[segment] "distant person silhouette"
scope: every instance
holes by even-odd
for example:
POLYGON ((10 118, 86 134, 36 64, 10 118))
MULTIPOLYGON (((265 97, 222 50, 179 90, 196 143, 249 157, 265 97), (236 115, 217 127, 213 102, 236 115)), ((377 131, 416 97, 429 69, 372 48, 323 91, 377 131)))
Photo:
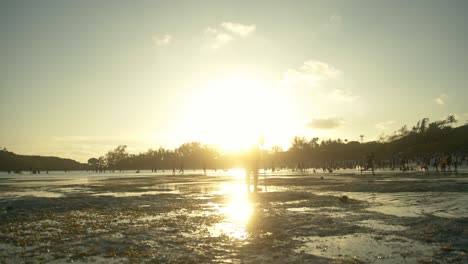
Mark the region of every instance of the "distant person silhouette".
POLYGON ((366 166, 367 168, 365 169, 370 169, 372 171, 372 175, 376 175, 374 173, 374 167, 375 155, 372 151, 371 153, 367 155, 366 160, 366 166))
POLYGON ((453 164, 454 168, 454 172, 457 172, 458 170, 458 157, 456 156, 455 155, 453 164))
POLYGON ((179 172, 179 174, 184 174, 184 166, 183 162, 181 162, 179 172))
POLYGON ((260 159, 260 151, 258 147, 259 146, 254 146, 246 153, 244 162, 245 164, 246 182, 247 192, 250 193, 250 186, 251 174, 253 174, 253 190, 255 194, 258 190, 258 175, 260 159))

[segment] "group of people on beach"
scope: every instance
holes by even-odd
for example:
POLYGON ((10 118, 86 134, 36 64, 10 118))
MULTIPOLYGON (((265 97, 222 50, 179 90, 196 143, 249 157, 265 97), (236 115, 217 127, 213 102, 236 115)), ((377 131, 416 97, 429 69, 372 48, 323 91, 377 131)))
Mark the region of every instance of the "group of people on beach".
MULTIPOLYGON (((330 173, 338 170, 347 169, 355 169, 359 171, 390 170, 392 171, 399 170, 403 172, 420 170, 426 172, 432 171, 439 172, 446 172, 450 171, 457 172, 461 165, 468 165, 468 158, 460 154, 446 153, 432 153, 422 156, 409 157, 401 154, 397 154, 393 157, 389 159, 377 159, 373 153, 369 153, 358 160, 337 160, 298 162, 296 167, 289 167, 289 170, 296 172, 306 173, 311 169, 315 174, 317 171, 328 172, 330 173)), ((285 167, 279 167, 283 169, 285 167)))
POLYGON ((437 172, 441 172, 452 171, 452 167, 454 172, 456 172, 460 163, 463 163, 463 158, 458 157, 458 155, 453 155, 449 153, 436 153, 431 156, 424 157, 422 160, 422 164, 421 166, 422 170, 427 171, 429 171, 429 167, 433 166, 433 169, 437 172))

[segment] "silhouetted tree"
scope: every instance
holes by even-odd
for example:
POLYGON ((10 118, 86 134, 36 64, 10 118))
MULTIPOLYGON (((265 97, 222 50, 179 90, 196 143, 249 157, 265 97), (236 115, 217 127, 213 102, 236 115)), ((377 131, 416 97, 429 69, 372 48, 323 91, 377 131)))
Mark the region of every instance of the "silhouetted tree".
POLYGON ((97 170, 99 166, 99 160, 96 158, 92 158, 88 159, 88 164, 93 170, 97 170))
POLYGON ((117 148, 112 151, 109 151, 106 155, 106 165, 111 169, 116 169, 120 170, 124 169, 125 165, 129 165, 124 163, 129 156, 129 155, 126 151, 127 146, 125 145, 119 145, 117 148))

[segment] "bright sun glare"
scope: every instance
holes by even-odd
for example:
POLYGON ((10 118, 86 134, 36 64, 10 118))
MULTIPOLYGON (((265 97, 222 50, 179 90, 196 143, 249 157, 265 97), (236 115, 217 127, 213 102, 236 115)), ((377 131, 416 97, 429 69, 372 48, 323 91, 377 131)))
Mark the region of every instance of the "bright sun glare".
POLYGON ((253 212, 253 206, 249 200, 249 197, 243 184, 234 184, 225 184, 220 186, 221 188, 220 193, 228 195, 229 199, 226 205, 220 208, 220 212, 226 217, 225 221, 221 222, 216 226, 219 231, 233 238, 240 239, 244 239, 248 237, 247 227, 252 216, 253 212))
POLYGON ((191 96, 187 105, 184 124, 186 130, 197 137, 196 140, 217 145, 228 151, 234 151, 243 150, 257 143, 260 137, 264 135, 274 141, 278 135, 284 134, 284 126, 276 126, 276 122, 286 113, 281 108, 285 102, 271 84, 248 75, 242 74, 237 74, 210 81, 195 91, 191 96))

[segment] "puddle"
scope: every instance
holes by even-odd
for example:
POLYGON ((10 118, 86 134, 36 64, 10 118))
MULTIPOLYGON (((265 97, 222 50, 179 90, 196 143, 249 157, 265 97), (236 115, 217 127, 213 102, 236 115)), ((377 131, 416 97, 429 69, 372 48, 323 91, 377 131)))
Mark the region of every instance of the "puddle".
POLYGON ((370 211, 401 217, 418 217, 426 215, 432 215, 444 218, 464 218, 468 217, 468 195, 466 194, 445 192, 442 193, 426 192, 420 193, 404 193, 378 194, 375 198, 375 202, 382 204, 367 209, 370 211))
POLYGON ((288 211, 295 212, 300 212, 317 211, 318 209, 319 208, 303 207, 299 207, 295 208, 289 208, 285 209, 288 211))
POLYGON ((376 220, 366 220, 355 223, 353 223, 359 226, 360 226, 377 230, 388 231, 403 231, 408 229, 408 227, 400 225, 395 225, 387 224, 384 222, 376 220))
POLYGON ((13 198, 24 197, 28 196, 37 197, 52 198, 63 197, 63 194, 54 192, 44 191, 30 191, 24 190, 26 191, 12 192, 5 192, 0 195, 0 198, 13 198))
POLYGON ((426 215, 432 215, 444 218, 464 218, 468 217, 468 194, 457 192, 404 192, 382 193, 354 192, 340 192, 331 191, 327 192, 319 192, 318 195, 326 195, 341 196, 346 194, 349 198, 371 203, 367 211, 380 213, 400 217, 420 217, 426 215))
POLYGON ((112 192, 96 193, 92 195, 95 196, 103 196, 122 197, 133 197, 146 195, 150 195, 169 194, 174 194, 179 192, 177 191, 149 191, 145 192, 112 192))
POLYGON ((309 237, 299 238, 299 240, 305 242, 303 246, 297 249, 296 252, 304 252, 313 255, 335 259, 352 259, 365 262, 388 263, 416 263, 423 260, 430 260, 436 247, 423 244, 419 242, 402 237, 396 236, 376 236, 368 234, 353 234, 353 235, 322 237, 309 237))
POLYGON ((314 212, 314 214, 321 215, 334 218, 344 218, 350 216, 359 215, 359 213, 354 213, 344 209, 336 207, 316 207, 318 208, 310 207, 294 207, 292 208, 288 208, 285 210, 292 212, 301 212, 305 213, 310 212, 314 212))
MULTIPOLYGON (((306 199, 299 199, 301 200, 296 200, 284 202, 271 202, 272 205, 291 205, 298 204, 310 201, 306 199)), ((305 206, 304 208, 306 208, 305 206)))
POLYGON ((84 193, 88 194, 89 193, 93 193, 91 192, 89 187, 61 187, 63 188, 54 189, 55 191, 60 192, 66 194, 77 194, 84 193))
POLYGON ((0 184, 5 185, 25 187, 53 186, 64 185, 77 185, 88 184, 90 181, 88 174, 82 173, 77 174, 73 175, 64 175, 62 174, 52 175, 52 173, 48 175, 28 175, 30 174, 4 177, 0 177, 0 184))

